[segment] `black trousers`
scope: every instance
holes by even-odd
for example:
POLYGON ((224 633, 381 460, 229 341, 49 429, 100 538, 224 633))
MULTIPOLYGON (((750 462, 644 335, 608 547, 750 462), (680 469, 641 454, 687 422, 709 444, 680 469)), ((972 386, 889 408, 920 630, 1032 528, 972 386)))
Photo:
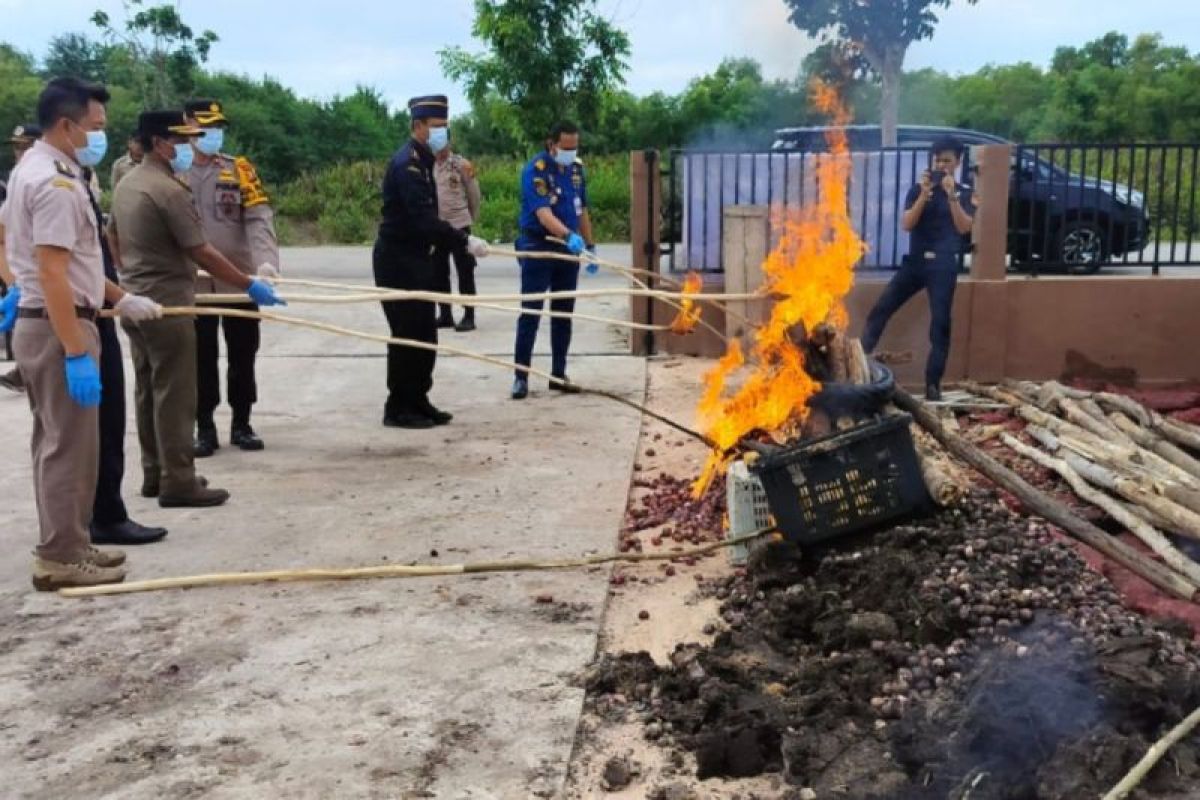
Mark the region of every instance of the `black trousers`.
MULTIPOLYGON (((453 260, 458 279, 459 295, 476 295, 475 272, 477 261, 467 250, 466 242, 455 246, 437 245, 434 252, 435 291, 447 293, 451 292, 450 271, 450 261, 453 260)), ((443 316, 449 316, 451 312, 450 304, 442 304, 440 308, 443 316)), ((466 309, 466 314, 473 317, 475 309, 469 305, 466 309)), ((462 231, 469 235, 472 229, 468 227, 462 231)))
MULTIPOLYGON (((384 413, 396 414, 411 410, 424 400, 432 387, 436 352, 400 346, 388 345, 387 376, 388 397, 384 413)), ((428 291, 434 287, 434 269, 430 248, 391 242, 380 237, 375 244, 373 254, 373 267, 376 286, 383 288, 428 291)), ((429 302, 393 301, 381 303, 393 337, 437 344, 438 339, 436 321, 435 304, 429 302)))
POLYGON ((128 520, 128 513, 120 493, 125 469, 124 446, 126 422, 125 386, 121 348, 114 319, 101 318, 96 320, 100 342, 100 372, 102 391, 99 412, 100 443, 99 452, 99 469, 93 509, 93 522, 100 525, 116 524, 128 520))
MULTIPOLYGON (((214 413, 221 401, 219 358, 219 329, 223 329, 228 366, 226 379, 228 401, 233 413, 233 426, 249 424, 252 406, 257 400, 255 364, 261 338, 259 320, 230 317, 205 316, 196 318, 197 381, 197 422, 203 425, 212 425, 214 413)), ((236 309, 257 311, 257 305, 248 303, 227 306, 236 309)))
POLYGON ((928 292, 931 314, 929 338, 931 347, 926 366, 926 385, 940 385, 945 370, 950 348, 952 309, 958 274, 957 257, 924 260, 919 257, 909 257, 896 273, 870 313, 862 339, 863 348, 869 353, 874 350, 890 318, 910 299, 923 289, 928 292))

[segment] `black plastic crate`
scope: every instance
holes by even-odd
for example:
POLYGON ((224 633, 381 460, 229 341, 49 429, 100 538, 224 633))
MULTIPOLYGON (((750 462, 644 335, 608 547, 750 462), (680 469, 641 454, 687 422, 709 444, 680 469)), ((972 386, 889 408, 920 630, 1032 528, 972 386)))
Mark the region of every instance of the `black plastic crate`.
POLYGON ((832 538, 864 531, 911 514, 930 503, 909 429, 911 418, 907 415, 893 415, 784 449, 759 459, 752 468, 763 483, 771 512, 778 526, 788 539, 801 546, 819 543, 832 538))

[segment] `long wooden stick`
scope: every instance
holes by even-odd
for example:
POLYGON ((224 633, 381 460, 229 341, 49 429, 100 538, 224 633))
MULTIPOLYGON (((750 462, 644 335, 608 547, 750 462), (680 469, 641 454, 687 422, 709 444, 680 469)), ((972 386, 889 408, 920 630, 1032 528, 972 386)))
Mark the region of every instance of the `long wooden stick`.
POLYGON ((1200 566, 1175 547, 1162 533, 1128 510, 1118 501, 1091 486, 1084 478, 1065 461, 1038 450, 1023 443, 1010 434, 1005 433, 1000 437, 1006 445, 1021 455, 1059 474, 1072 488, 1079 497, 1101 509, 1141 540, 1169 566, 1187 578, 1196 588, 1200 588, 1200 566))
POLYGON ((1006 467, 962 437, 949 431, 925 405, 904 391, 897 390, 894 397, 895 404, 912 415, 917 422, 952 453, 974 467, 995 483, 1015 496, 1032 512, 1048 520, 1080 540, 1174 596, 1191 600, 1196 593, 1190 583, 1172 570, 1152 560, 1128 545, 1074 514, 1069 509, 1038 490, 1006 467))
MULTIPOLYGON (((506 369, 544 378, 553 384, 574 386, 582 393, 606 398, 629 407, 701 442, 710 448, 715 448, 715 443, 708 437, 636 402, 611 391, 594 388, 568 381, 531 366, 520 365, 490 356, 450 345, 439 343, 432 343, 359 331, 321 322, 301 319, 271 312, 224 308, 180 307, 168 307, 163 309, 164 316, 228 316, 249 319, 266 320, 384 344, 456 355, 506 369)), ((101 312, 101 316, 114 316, 113 311, 101 312)))
POLYGON ((485 573, 547 571, 573 569, 620 562, 631 563, 663 561, 698 557, 726 548, 752 541, 775 532, 774 526, 681 552, 618 554, 599 555, 565 560, 516 560, 447 565, 391 565, 338 569, 320 568, 208 574, 147 580, 98 586, 59 589, 60 596, 75 598, 135 593, 174 589, 281 582, 344 580, 371 578, 406 578, 485 573))
POLYGON ((1123 800, 1136 788, 1170 748, 1187 736, 1200 724, 1200 708, 1198 708, 1153 745, 1146 754, 1114 788, 1104 796, 1103 800, 1123 800))
MULTIPOLYGON (((419 290, 370 290, 355 294, 336 295, 330 294, 282 294, 282 298, 290 303, 345 304, 412 301, 442 303, 457 305, 472 305, 478 302, 505 302, 546 301, 558 299, 590 299, 608 297, 643 297, 661 300, 679 300, 686 299, 698 302, 713 300, 745 300, 762 299, 764 295, 757 293, 717 294, 709 295, 627 287, 604 288, 522 294, 510 293, 479 295, 467 295, 419 290)), ((197 294, 197 299, 204 298, 205 304, 245 304, 250 301, 245 294, 197 294)))

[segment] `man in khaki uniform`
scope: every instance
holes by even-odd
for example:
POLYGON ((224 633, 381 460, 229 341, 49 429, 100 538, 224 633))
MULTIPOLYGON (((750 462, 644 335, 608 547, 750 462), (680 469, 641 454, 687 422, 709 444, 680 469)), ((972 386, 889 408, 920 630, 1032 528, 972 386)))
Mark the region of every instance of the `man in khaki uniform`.
MULTIPOLYGON (((245 275, 208 243, 192 195, 182 175, 190 168, 194 154, 189 141, 201 131, 186 123, 183 111, 149 111, 140 115, 138 129, 145 154, 144 161, 124 177, 115 191, 108 231, 111 249, 124 285, 167 306, 194 306, 196 265, 245 292, 259 305, 282 304, 269 284, 245 275)), ((136 377, 136 412, 144 475, 142 494, 157 498, 161 507, 206 507, 224 504, 230 493, 209 487, 194 471, 192 431, 196 413, 196 351, 194 322, 186 317, 171 317, 149 322, 123 324, 130 341, 136 377)))
MULTIPOLYGON (((481 201, 480 187, 473 164, 447 146, 436 154, 434 173, 437 189, 440 218, 466 234, 471 234, 471 226, 478 220, 481 201)), ((459 295, 476 295, 474 274, 477 264, 476 259, 467 250, 465 244, 451 247, 440 243, 434 253, 435 278, 434 291, 449 293, 451 288, 450 279, 450 259, 453 258, 458 278, 459 295)), ((466 306, 462 319, 456 326, 450 304, 440 304, 438 328, 454 328, 461 332, 475 330, 475 311, 473 306, 466 306)))
MULTIPOLYGON (((190 100, 185 106, 189 123, 204 131, 193 143, 196 158, 187 176, 206 236, 216 249, 243 273, 269 280, 279 276, 279 252, 270 200, 251 162, 244 157, 232 157, 221 152, 228 121, 219 102, 211 99, 190 100)), ((220 446, 213 414, 220 404, 219 329, 223 328, 227 354, 227 398, 232 411, 231 444, 247 451, 263 450, 264 444, 250 425, 251 408, 257 400, 255 362, 260 343, 260 321, 234 317, 197 317, 196 322, 198 386, 195 457, 210 457, 220 446)), ((233 287, 206 276, 197 283, 197 293, 231 293, 233 287)), ((229 307, 252 311, 258 309, 250 302, 229 307)))
POLYGON ((38 116, 45 135, 24 156, 0 213, 1 267, 15 277, 15 303, 9 297, 0 307, 0 332, 15 328, 14 348, 34 419, 32 439, 33 479, 41 533, 33 568, 33 584, 38 591, 123 581, 125 555, 118 551, 101 551, 91 546, 88 533, 99 466, 100 341, 95 321, 99 307, 108 299, 125 319, 148 320, 162 315, 161 307, 144 297, 129 294, 105 279, 98 226, 80 170, 104 158, 107 90, 73 79, 56 79, 48 83, 38 100, 38 116))
POLYGON ((126 153, 114 162, 111 169, 111 189, 114 189, 123 177, 136 166, 141 163, 144 156, 141 145, 135 133, 128 138, 126 146, 126 153))

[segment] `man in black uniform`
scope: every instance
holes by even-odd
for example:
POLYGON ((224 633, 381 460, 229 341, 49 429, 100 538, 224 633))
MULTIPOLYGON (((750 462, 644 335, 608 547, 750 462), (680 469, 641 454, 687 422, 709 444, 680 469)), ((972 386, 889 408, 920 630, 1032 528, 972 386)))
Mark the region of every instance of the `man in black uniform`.
POLYGON ((975 210, 971 187, 958 184, 955 177, 961 163, 964 146, 953 138, 943 137, 932 144, 933 170, 923 172, 920 182, 909 190, 901 223, 904 230, 910 232, 910 252, 869 315, 862 339, 863 348, 869 353, 874 350, 891 316, 923 288, 928 292, 931 311, 930 338, 931 348, 926 367, 926 399, 938 402, 941 398, 940 384, 946 367, 950 345, 952 307, 964 239, 971 231, 975 210))
MULTIPOLYGON (((434 173, 435 155, 448 144, 448 101, 444 95, 414 97, 409 103, 412 137, 391 159, 383 183, 383 216, 372 256, 376 285, 383 288, 429 291, 434 287, 433 249, 439 245, 451 249, 464 246, 478 259, 487 256, 487 244, 440 219, 434 173)), ((424 429, 449 423, 453 416, 432 406, 428 398, 436 356, 435 351, 389 345, 387 372, 388 395, 382 424, 389 427, 424 429)), ((392 337, 437 344, 436 304, 427 302, 382 302, 392 337)))

